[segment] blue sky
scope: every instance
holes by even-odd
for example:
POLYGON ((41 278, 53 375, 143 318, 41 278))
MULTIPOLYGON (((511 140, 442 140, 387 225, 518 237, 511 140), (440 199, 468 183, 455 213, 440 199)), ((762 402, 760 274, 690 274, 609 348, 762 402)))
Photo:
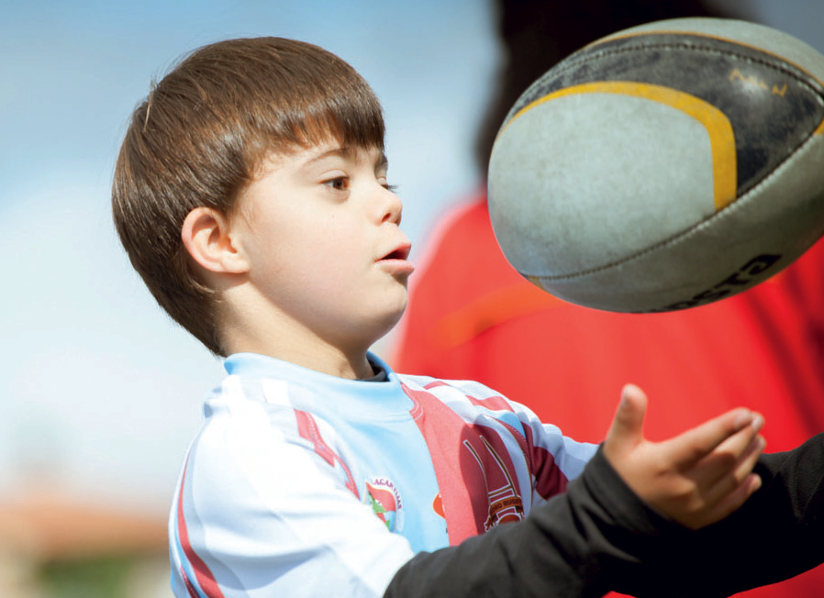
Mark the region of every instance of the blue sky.
MULTIPOLYGON (((164 511, 186 448, 199 425, 202 396, 221 376, 220 364, 161 313, 130 268, 111 227, 108 192, 113 162, 131 109, 176 58, 202 44, 229 37, 266 34, 293 37, 318 44, 344 57, 366 76, 383 102, 387 115, 390 177, 405 202, 404 227, 416 245, 412 258, 419 256, 431 224, 446 205, 473 191, 477 181, 471 157, 473 134, 484 107, 498 57, 488 0, 418 0, 414 2, 303 0, 121 1, 58 0, 0 3, 0 243, 5 256, 0 301, 0 372, 4 391, 0 405, 0 497, 22 492, 33 476, 44 476, 56 490, 164 511)), ((824 20, 824 4, 818 0, 757 0, 754 5, 761 19, 798 36, 822 50, 820 25, 824 20)))

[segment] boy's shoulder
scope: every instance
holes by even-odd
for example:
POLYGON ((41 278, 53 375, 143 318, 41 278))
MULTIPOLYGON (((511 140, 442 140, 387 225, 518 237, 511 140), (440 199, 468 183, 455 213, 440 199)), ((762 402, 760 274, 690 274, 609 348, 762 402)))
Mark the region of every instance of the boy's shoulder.
POLYGON ((316 372, 291 363, 255 354, 238 354, 226 359, 227 376, 207 398, 205 407, 207 418, 222 413, 238 412, 243 413, 255 408, 240 406, 247 402, 264 405, 270 413, 280 408, 287 411, 304 411, 320 417, 329 416, 333 421, 352 413, 392 413, 396 415, 407 411, 414 418, 415 412, 422 409, 433 414, 447 410, 455 412, 468 422, 485 413, 497 418, 519 419, 526 423, 540 425, 538 418, 528 407, 505 396, 496 390, 474 380, 442 379, 424 375, 396 373, 388 363, 371 352, 368 357, 375 370, 385 372, 385 382, 347 380, 316 372))
POLYGON ((497 391, 479 382, 471 380, 449 379, 441 379, 420 375, 398 374, 398 378, 406 388, 408 393, 428 392, 450 406, 456 403, 466 402, 471 405, 493 411, 503 411, 514 412, 523 407, 497 391))

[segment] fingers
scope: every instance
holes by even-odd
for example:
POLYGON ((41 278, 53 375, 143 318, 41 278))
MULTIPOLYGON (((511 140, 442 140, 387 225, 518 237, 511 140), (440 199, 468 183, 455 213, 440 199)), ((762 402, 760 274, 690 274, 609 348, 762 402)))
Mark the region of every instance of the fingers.
POLYGON ((610 430, 607 436, 606 443, 612 450, 627 450, 643 441, 643 423, 647 405, 647 398, 641 389, 633 385, 626 385, 622 392, 622 397, 613 420, 610 430))
POLYGON ((743 505, 762 485, 762 479, 756 474, 750 472, 734 490, 716 502, 708 503, 707 507, 694 513, 683 516, 679 521, 684 525, 693 529, 697 529, 719 521, 730 515, 743 505))
MULTIPOLYGON (((706 457, 695 464, 695 470, 703 476, 707 483, 713 483, 730 473, 734 473, 740 470, 750 462, 754 463, 764 446, 764 439, 759 434, 765 422, 760 414, 754 413, 752 422, 717 445, 706 457)), ((748 471, 741 475, 737 475, 737 483, 741 482, 748 471)))
MULTIPOLYGON (((749 443, 754 433, 751 426, 760 416, 744 408, 739 408, 726 413, 663 443, 663 447, 672 461, 682 468, 690 468, 703 459, 720 445, 743 430, 746 431, 732 447, 740 446, 741 452, 749 443)), ((758 426, 763 425, 763 417, 758 426)))
POLYGON ((762 483, 761 477, 756 474, 752 473, 745 477, 741 484, 715 505, 712 511, 709 515, 707 523, 718 521, 726 517, 735 511, 744 504, 749 497, 761 487, 762 483))
POLYGON ((737 490, 751 474, 754 467, 765 446, 764 438, 757 433, 761 425, 752 425, 743 430, 723 443, 704 460, 695 466, 693 473, 693 479, 707 487, 706 497, 709 502, 721 501, 724 496, 731 494, 737 490))
POLYGON ((696 529, 724 518, 740 507, 761 485, 761 477, 751 472, 765 446, 764 438, 758 433, 763 424, 763 417, 754 413, 754 420, 751 425, 745 427, 719 444, 711 453, 688 469, 682 469, 682 475, 690 481, 691 490, 688 495, 684 495, 683 510, 680 521, 689 527, 696 529))

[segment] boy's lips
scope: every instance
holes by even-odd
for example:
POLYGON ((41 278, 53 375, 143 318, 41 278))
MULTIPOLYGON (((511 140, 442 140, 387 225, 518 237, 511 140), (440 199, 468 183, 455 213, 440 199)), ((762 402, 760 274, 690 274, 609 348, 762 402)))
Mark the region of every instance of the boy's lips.
POLYGON ((411 244, 407 242, 408 243, 402 243, 385 255, 385 256, 379 259, 383 260, 407 260, 411 250, 411 244))
POLYGON ((410 274, 414 269, 414 265, 408 259, 411 249, 411 243, 406 241, 399 244, 382 257, 375 262, 390 268, 393 274, 410 274))

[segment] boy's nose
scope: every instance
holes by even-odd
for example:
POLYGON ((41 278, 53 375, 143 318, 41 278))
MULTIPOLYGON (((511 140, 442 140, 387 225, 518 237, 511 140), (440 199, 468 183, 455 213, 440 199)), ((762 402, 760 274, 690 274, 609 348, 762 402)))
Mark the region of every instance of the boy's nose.
POLYGON ((396 224, 400 224, 402 212, 402 203, 399 197, 392 191, 382 187, 382 211, 380 221, 382 223, 387 222, 391 222, 396 224))

